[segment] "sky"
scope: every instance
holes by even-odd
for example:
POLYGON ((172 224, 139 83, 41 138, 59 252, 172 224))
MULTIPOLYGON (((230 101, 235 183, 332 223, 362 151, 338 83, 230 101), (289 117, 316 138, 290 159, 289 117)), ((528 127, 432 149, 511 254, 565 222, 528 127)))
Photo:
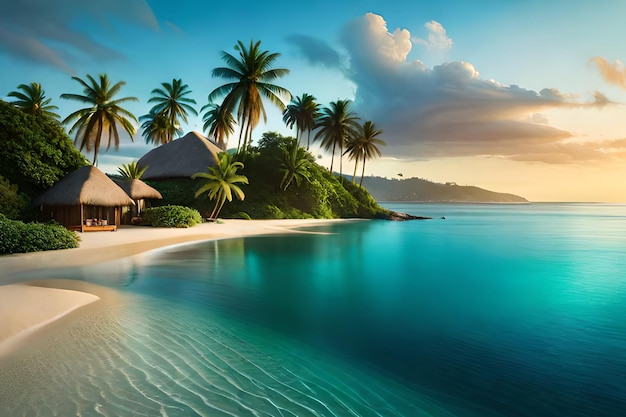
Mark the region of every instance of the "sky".
MULTIPOLYGON (((178 77, 189 87, 200 111, 210 92, 225 82, 211 76, 212 70, 223 65, 221 51, 237 54, 233 46, 238 42, 261 41, 261 49, 281 53, 275 67, 290 69, 290 73, 276 82, 295 95, 312 94, 323 107, 338 99, 352 99, 352 108, 363 121, 372 120, 383 132, 382 158, 367 162, 366 174, 398 179, 416 177, 518 194, 532 201, 584 201, 626 203, 626 89, 625 2, 621 0, 505 0, 493 1, 349 0, 216 2, 207 0, 110 0, 106 2, 86 2, 82 0, 0 0, 0 97, 6 101, 19 84, 39 82, 63 118, 80 107, 79 103, 59 98, 62 93, 82 93, 80 86, 72 77, 106 73, 113 82, 125 81, 119 97, 135 96, 140 100, 125 106, 138 117, 149 112, 151 90, 178 77)), ((139 129, 133 140, 123 133, 119 150, 100 151, 98 168, 113 174, 121 164, 137 160, 154 146, 146 144, 139 129)), ((281 112, 267 103, 268 119, 254 130, 254 139, 269 131, 296 136, 283 124, 281 112)), ((191 116, 184 129, 202 131, 202 117, 191 116)), ((315 146, 312 150, 322 165, 330 166, 330 155, 315 146)), ((344 171, 351 173, 353 164, 344 160, 344 171)), ((230 139, 230 146, 236 146, 237 135, 230 139)))

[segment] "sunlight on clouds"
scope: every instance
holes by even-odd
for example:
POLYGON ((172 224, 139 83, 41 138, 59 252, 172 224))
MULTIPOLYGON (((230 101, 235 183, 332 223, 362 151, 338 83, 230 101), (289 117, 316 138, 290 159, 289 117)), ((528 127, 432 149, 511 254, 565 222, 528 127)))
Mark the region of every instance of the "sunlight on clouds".
MULTIPOLYGON (((553 109, 601 108, 611 103, 603 94, 596 92, 588 100, 581 100, 576 95, 563 93, 555 88, 547 87, 537 92, 515 85, 506 85, 493 80, 482 80, 478 70, 469 62, 451 61, 428 69, 420 60, 408 61, 407 57, 412 47, 411 34, 405 29, 389 30, 383 17, 370 13, 348 23, 341 35, 341 41, 349 56, 349 67, 344 74, 358 87, 355 97, 355 110, 365 120, 372 119, 384 130, 387 143, 386 155, 402 157, 417 155, 423 158, 436 158, 448 156, 464 157, 487 155, 494 155, 519 161, 538 161, 550 164, 559 164, 600 159, 606 156, 591 142, 584 146, 565 142, 574 134, 549 124, 547 118, 539 118, 537 114, 553 109)), ((442 33, 443 28, 429 21, 431 31, 442 33)))
POLYGON ((597 56, 589 60, 596 65, 602 77, 607 83, 611 84, 616 85, 626 90, 626 69, 623 63, 619 60, 617 60, 613 63, 608 62, 605 58, 597 56))

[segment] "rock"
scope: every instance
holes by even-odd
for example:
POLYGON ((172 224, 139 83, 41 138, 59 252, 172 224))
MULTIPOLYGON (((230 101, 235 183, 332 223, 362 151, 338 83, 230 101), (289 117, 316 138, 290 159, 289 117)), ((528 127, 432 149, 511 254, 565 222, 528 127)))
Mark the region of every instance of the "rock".
POLYGON ((386 220, 398 221, 415 220, 426 220, 433 219, 430 217, 416 216, 406 213, 401 212, 389 211, 388 214, 382 215, 378 217, 386 220))

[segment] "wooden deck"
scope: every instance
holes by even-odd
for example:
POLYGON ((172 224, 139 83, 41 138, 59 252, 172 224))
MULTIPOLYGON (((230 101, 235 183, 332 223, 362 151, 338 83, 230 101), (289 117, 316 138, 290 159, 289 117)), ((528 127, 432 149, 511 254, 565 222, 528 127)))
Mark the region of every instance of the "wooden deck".
POLYGON ((78 225, 74 226, 68 226, 67 229, 82 232, 86 232, 109 231, 116 231, 117 229, 117 225, 109 225, 103 226, 105 225, 97 226, 87 226, 85 225, 81 226, 78 225))

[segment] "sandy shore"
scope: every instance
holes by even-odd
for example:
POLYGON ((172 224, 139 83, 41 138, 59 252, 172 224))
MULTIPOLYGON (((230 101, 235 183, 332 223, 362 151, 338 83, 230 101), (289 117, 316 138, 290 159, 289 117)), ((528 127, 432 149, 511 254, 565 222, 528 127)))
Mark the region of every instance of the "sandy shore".
POLYGON ((26 284, 18 282, 36 272, 40 276, 56 268, 95 265, 101 263, 135 255, 155 249, 188 242, 269 234, 296 233, 314 233, 316 232, 296 230, 301 227, 318 226, 345 220, 311 220, 226 220, 222 223, 206 223, 187 229, 141 227, 137 226, 122 226, 115 232, 102 232, 80 233, 81 243, 79 248, 73 249, 0 256, 0 355, 8 351, 41 328, 87 305, 98 301, 103 292, 99 292, 97 286, 91 285, 78 286, 82 290, 76 290, 77 285, 68 285, 67 281, 55 280, 32 282, 26 284))

